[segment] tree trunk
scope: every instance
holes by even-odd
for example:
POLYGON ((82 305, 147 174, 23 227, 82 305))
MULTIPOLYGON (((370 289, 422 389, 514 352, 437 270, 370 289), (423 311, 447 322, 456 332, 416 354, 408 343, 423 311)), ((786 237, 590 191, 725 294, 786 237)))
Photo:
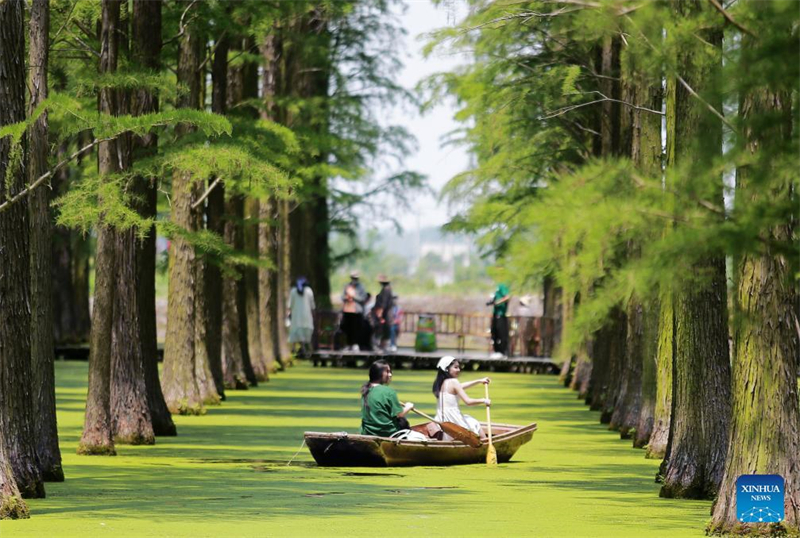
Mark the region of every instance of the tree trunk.
MULTIPOLYGON (((177 432, 162 392, 159 378, 158 363, 155 280, 156 264, 156 231, 153 226, 144 239, 137 242, 138 273, 139 291, 138 304, 140 309, 141 341, 148 409, 151 416, 153 433, 157 436, 174 436, 177 432)), ((144 68, 154 71, 160 70, 162 42, 161 36, 162 0, 134 0, 132 24, 132 54, 134 61, 144 68)), ((142 194, 142 203, 136 206, 143 217, 155 217, 157 209, 157 178, 137 178, 142 194)), ((137 115, 158 111, 160 105, 156 94, 145 89, 134 91, 132 113, 137 115)), ((153 155, 157 150, 158 139, 156 133, 150 133, 142 137, 134 137, 134 146, 137 156, 145 157, 153 155)))
MULTIPOLYGON (((707 277, 698 282, 691 282, 676 291, 674 302, 674 324, 673 408, 669 446, 660 495, 664 497, 697 498, 712 498, 717 494, 722 477, 727 449, 730 413, 730 370, 728 340, 725 259, 722 253, 712 253, 694 266, 694 273, 707 277)), ((667 166, 673 168, 680 166, 683 173, 676 190, 691 192, 708 192, 708 187, 697 182, 709 182, 708 174, 722 150, 722 130, 720 120, 671 76, 667 89, 667 135, 671 142, 667 157, 667 166)), ((677 64, 685 81, 717 110, 721 110, 722 99, 718 87, 720 60, 711 61, 688 47, 678 53, 677 64)), ((679 17, 696 18, 700 9, 712 9, 688 0, 681 0, 672 4, 679 17)), ((704 41, 721 51, 722 31, 712 28, 700 32, 704 41)), ((704 201, 723 207, 722 180, 715 178, 715 193, 704 201)))
MULTIPOLYGON (((52 301, 52 227, 49 205, 50 189, 37 189, 29 195, 30 203, 31 309, 32 314, 31 341, 33 392, 33 413, 36 418, 35 425, 36 453, 44 481, 63 481, 64 477, 58 440, 55 399, 53 314, 52 301)), ((33 0, 31 5, 29 66, 30 110, 34 110, 48 95, 47 77, 49 42, 49 0, 33 0)), ((48 171, 48 119, 45 111, 30 129, 29 178, 30 183, 48 171)))
POLYGON ((618 307, 614 307, 609 315, 607 323, 597 334, 597 340, 606 339, 607 343, 604 347, 607 354, 605 359, 608 370, 606 382, 601 399, 602 401, 600 423, 608 424, 616 407, 621 388, 622 372, 625 354, 627 321, 625 311, 618 307))
MULTIPOLYGON (((244 353, 247 348, 246 336, 242 334, 241 315, 239 305, 239 285, 242 278, 226 274, 223 278, 223 290, 222 294, 223 310, 223 381, 225 388, 239 390, 248 389, 248 384, 244 364, 244 353)), ((244 203, 241 195, 232 195, 225 202, 225 212, 227 216, 224 223, 224 237, 226 244, 238 250, 242 250, 243 242, 241 223, 244 203)))
MULTIPOLYGON (((259 310, 260 346, 264 357, 266 370, 268 374, 276 371, 276 351, 280 351, 276 345, 277 336, 275 333, 274 312, 276 305, 281 299, 275 295, 272 274, 274 270, 266 267, 260 267, 257 272, 258 286, 259 310)), ((257 228, 259 257, 269 259, 273 264, 275 261, 274 227, 271 223, 275 221, 275 207, 277 203, 273 200, 266 199, 259 202, 259 223, 257 228)))
MULTIPOLYGON (((222 399, 225 400, 222 360, 223 303, 222 298, 223 289, 222 276, 219 266, 214 263, 207 263, 205 276, 207 304, 206 314, 209 364, 216 389, 222 399)), ((212 66, 212 112, 223 115, 226 113, 227 89, 227 58, 229 50, 229 39, 223 35, 216 45, 212 66)), ((208 194, 206 211, 206 227, 223 238, 224 234, 225 189, 222 181, 208 194)), ((209 178, 209 183, 216 179, 209 178)))
MULTIPOLYGON (((31 296, 29 225, 29 200, 24 197, 0 214, 0 243, 2 250, 0 257, 0 287, 0 429, 3 433, 4 452, 11 467, 13 478, 9 477, 2 481, 3 502, 8 505, 9 513, 18 513, 22 508, 14 508, 15 499, 14 480, 23 497, 45 497, 42 476, 36 456, 36 432, 32 393, 31 318, 30 304, 31 296)), ((21 2, 6 2, 0 5, 0 118, 0 127, 25 120, 25 34, 23 10, 24 6, 21 2)), ((13 196, 26 186, 27 142, 24 137, 19 144, 12 144, 9 136, 0 140, 0 199, 13 196)))
MULTIPOLYGON (((777 474, 784 478, 784 519, 775 531, 790 534, 800 532, 800 415, 797 378, 798 366, 797 297, 789 262, 783 255, 767 251, 764 255, 745 255, 738 262, 738 294, 732 374, 732 414, 730 438, 723 477, 709 527, 714 533, 762 534, 763 525, 739 523, 736 510, 736 481, 741 474, 777 474)), ((772 156, 793 144, 791 139, 792 121, 792 96, 790 91, 775 88, 779 83, 761 82, 743 96, 739 114, 746 124, 742 132, 746 149, 757 158, 737 170, 736 206, 746 207, 749 202, 773 199, 778 203, 792 196, 792 184, 788 181, 779 189, 768 191, 759 185, 760 178, 775 173, 772 156)), ((760 233, 766 244, 790 242, 793 234, 791 222, 760 233)), ((742 68, 746 71, 760 51, 753 38, 743 36, 742 68)), ((780 28, 764 28, 772 32, 783 32, 785 36, 791 35, 791 22, 780 28)), ((770 5, 751 2, 760 13, 770 9, 770 5)))
POLYGON ((656 394, 653 424, 653 430, 647 445, 646 457, 652 459, 663 459, 666 454, 670 430, 672 407, 674 336, 674 316, 671 291, 667 291, 661 295, 658 308, 656 359, 656 394))
POLYGON ((573 376, 569 386, 571 390, 577 391, 579 399, 584 400, 588 393, 589 382, 593 366, 592 362, 586 350, 585 343, 579 349, 576 360, 576 364, 573 376))
MULTIPOLYGON (((112 335, 111 340, 111 381, 110 412, 115 443, 130 444, 153 444, 155 439, 145 385, 144 329, 143 308, 140 304, 142 284, 139 279, 142 275, 140 255, 142 251, 135 228, 113 232, 113 245, 116 262, 116 276, 114 280, 112 335)), ((121 169, 129 169, 132 163, 133 139, 131 134, 123 134, 116 138, 117 160, 121 169)), ((131 182, 130 191, 134 198, 134 209, 141 213, 145 212, 144 202, 147 196, 146 179, 138 177, 131 182)), ((123 2, 117 39, 119 48, 125 53, 129 52, 128 34, 129 18, 127 2, 123 2)), ((117 100, 115 114, 133 113, 131 90, 117 89, 116 95, 117 100)))
MULTIPOLYGON (((285 329, 282 324, 283 300, 281 293, 281 279, 278 273, 280 269, 281 243, 280 229, 282 200, 274 199, 260 200, 260 219, 258 230, 259 256, 270 260, 274 266, 270 268, 260 268, 258 272, 260 307, 261 347, 267 358, 267 365, 270 372, 276 371, 276 363, 282 364, 288 357, 282 353, 281 334, 285 329)), ((260 49, 263 60, 262 79, 262 97, 264 101, 264 107, 261 112, 261 118, 270 121, 277 121, 275 99, 279 88, 280 61, 279 38, 274 30, 265 39, 260 49)))
POLYGON ((574 293, 565 289, 562 295, 562 314, 561 337, 560 339, 561 345, 558 350, 558 354, 563 361, 562 364, 559 377, 559 382, 566 386, 570 385, 572 378, 571 376, 573 360, 575 356, 570 348, 571 343, 568 340, 568 334, 572 327, 574 319, 575 297, 574 293))
MULTIPOLYGON (((92 316, 92 327, 90 348, 89 385, 83 434, 77 449, 78 454, 91 455, 115 455, 111 409, 111 381, 114 314, 117 273, 117 264, 115 244, 115 232, 102 222, 98 227, 95 263, 95 289, 92 316)), ((116 71, 119 53, 120 17, 121 0, 103 0, 102 7, 100 73, 112 73, 116 71)), ((107 176, 120 171, 119 160, 119 139, 98 145, 98 171, 101 176, 107 176)), ((114 115, 119 112, 119 99, 115 88, 101 88, 98 107, 101 114, 114 115)))
POLYGON ((617 402, 609 424, 609 429, 619 431, 622 439, 627 439, 631 437, 631 431, 638 426, 641 403, 642 363, 645 351, 644 312, 643 303, 634 295, 628 300, 626 319, 627 319, 625 357, 622 366, 622 377, 620 381, 620 390, 617 402))
POLYGON ((655 413, 657 390, 657 367, 658 321, 658 305, 656 301, 655 307, 650 303, 643 304, 643 328, 641 400, 641 407, 638 422, 635 427, 635 434, 633 438, 633 448, 644 448, 650 440, 654 429, 655 413))
MULTIPOLYGON (((659 307, 659 301, 644 301, 642 305, 641 374, 640 396, 641 402, 633 443, 634 448, 644 447, 650 440, 654 429, 657 388, 656 366, 657 362, 659 307)), ((631 149, 631 158, 638 171, 646 177, 660 179, 662 175, 662 163, 661 116, 641 110, 632 110, 631 149)), ((640 106, 654 110, 662 110, 662 101, 661 76, 654 80, 641 73, 639 67, 634 65, 631 69, 631 79, 634 90, 632 96, 633 102, 640 106)), ((657 24, 647 29, 651 40, 657 41, 661 39, 662 30, 661 25, 657 24)), ((638 257, 639 247, 637 243, 632 250, 638 257)))
MULTIPOLYGON (((260 306, 262 299, 259 295, 259 284, 258 269, 248 266, 244 271, 248 347, 251 366, 255 377, 251 382, 264 381, 269 381, 269 371, 265 352, 272 352, 271 347, 266 351, 262 348, 262 338, 261 333, 263 328, 260 323, 260 306)), ((258 199, 249 198, 245 200, 244 211, 245 218, 244 239, 245 251, 254 256, 258 256, 259 252, 258 221, 260 217, 258 199)))
MULTIPOLYGON (((219 398, 209 366, 206 343, 203 263, 197 254, 193 245, 180 235, 175 235, 170 246, 168 316, 165 344, 162 388, 168 407, 172 413, 189 414, 203 414, 205 405, 219 403, 219 398)), ((178 107, 199 109, 201 104, 201 80, 200 65, 203 43, 196 27, 188 24, 179 44, 178 80, 188 88, 188 93, 179 99, 178 107)), ((173 175, 171 218, 175 225, 190 232, 197 232, 202 225, 203 215, 202 207, 192 208, 193 202, 201 197, 202 183, 185 171, 176 171, 173 175)), ((189 127, 181 126, 182 135, 190 131, 189 127)))

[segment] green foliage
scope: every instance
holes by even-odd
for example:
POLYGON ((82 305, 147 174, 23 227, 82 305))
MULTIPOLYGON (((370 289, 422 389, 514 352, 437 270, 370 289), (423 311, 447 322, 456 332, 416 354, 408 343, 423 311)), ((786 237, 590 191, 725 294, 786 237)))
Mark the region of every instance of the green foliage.
MULTIPOLYGON (((454 135, 453 142, 465 144, 475 157, 475 167, 451 179, 443 194, 466 209, 449 223, 449 228, 480 233, 482 246, 501 255, 505 274, 516 284, 530 284, 550 274, 563 289, 583 292, 566 345, 574 349, 603 323, 609 310, 634 295, 654 302, 661 290, 701 285, 709 276, 695 269, 697 262, 713 255, 737 259, 744 255, 779 256, 798 275, 797 236, 781 237, 772 231, 796 221, 797 132, 779 137, 775 125, 797 123, 798 46, 796 30, 800 15, 792 2, 737 2, 728 14, 747 30, 728 24, 724 49, 713 47, 703 37, 726 22, 717 10, 705 6, 691 16, 678 12, 674 3, 647 2, 634 6, 624 2, 604 1, 590 3, 476 0, 464 20, 435 34, 428 47, 473 52, 473 61, 465 67, 430 78, 424 86, 432 102, 453 95, 461 106, 458 116, 465 126, 454 135), (625 155, 597 159, 603 80, 596 60, 604 39, 620 39, 622 76, 632 85, 662 87, 662 81, 683 75, 688 55, 699 69, 724 64, 717 91, 725 96, 726 142, 722 158, 695 152, 696 158, 665 170, 648 171, 625 155), (768 90, 792 94, 793 115, 751 110, 746 118, 738 109, 741 97, 750 92, 768 90), (733 170, 747 171, 746 191, 733 180, 733 170), (748 138, 761 132, 771 143, 748 146, 748 138), (726 204, 721 203, 724 177, 726 204)), ((701 90, 694 98, 706 112, 714 97, 701 90)))

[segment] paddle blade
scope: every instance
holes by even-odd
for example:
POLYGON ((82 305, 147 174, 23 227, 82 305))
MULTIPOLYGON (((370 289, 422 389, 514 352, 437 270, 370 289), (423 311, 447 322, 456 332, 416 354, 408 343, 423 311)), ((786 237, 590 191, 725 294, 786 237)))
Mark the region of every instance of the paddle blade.
POLYGON ((444 432, 455 439, 473 448, 480 448, 481 444, 480 437, 476 434, 456 424, 448 422, 441 422, 439 424, 444 432))
POLYGON ((496 466, 498 462, 497 461, 497 455, 496 450, 493 444, 489 444, 488 447, 486 460, 487 466, 496 466))

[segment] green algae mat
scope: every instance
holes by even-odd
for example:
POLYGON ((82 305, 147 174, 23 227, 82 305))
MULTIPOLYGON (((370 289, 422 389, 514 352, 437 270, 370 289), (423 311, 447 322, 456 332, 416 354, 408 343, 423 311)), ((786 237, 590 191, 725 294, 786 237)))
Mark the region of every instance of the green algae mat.
MULTIPOLYGON (((365 372, 299 364, 255 389, 228 393, 228 400, 201 417, 176 417, 179 437, 158 438, 156 446, 118 446, 118 457, 78 456, 74 453, 81 433, 87 376, 86 363, 56 363, 59 428, 67 482, 47 485, 47 499, 30 500, 31 520, 0 522, 1 538, 31 536, 108 537, 327 536, 562 536, 566 537, 639 536, 702 536, 711 502, 660 499, 653 478, 659 465, 598 424, 598 414, 589 411, 552 376, 492 374, 493 421, 522 424, 537 421, 540 428, 510 463, 491 468, 481 465, 444 468, 318 468, 302 443, 303 431, 356 431, 359 424, 359 391, 365 372)), ((434 372, 399 370, 393 383, 402 399, 415 402, 421 409, 433 412, 435 407, 430 389, 434 372)), ((472 415, 482 418, 483 408, 471 408, 472 415)), ((478 375, 466 371, 461 377, 466 381, 478 375)))

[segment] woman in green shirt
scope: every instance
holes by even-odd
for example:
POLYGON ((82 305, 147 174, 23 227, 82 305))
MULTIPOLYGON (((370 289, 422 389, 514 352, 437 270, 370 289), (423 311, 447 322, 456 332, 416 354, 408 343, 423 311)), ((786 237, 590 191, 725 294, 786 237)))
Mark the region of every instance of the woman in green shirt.
POLYGON ((390 365, 381 359, 371 365, 369 371, 369 381, 363 385, 361 390, 362 398, 362 417, 361 434, 388 437, 399 430, 409 428, 408 421, 404 418, 413 408, 413 404, 409 402, 402 406, 399 401, 396 391, 387 385, 391 382, 392 374, 390 365))

